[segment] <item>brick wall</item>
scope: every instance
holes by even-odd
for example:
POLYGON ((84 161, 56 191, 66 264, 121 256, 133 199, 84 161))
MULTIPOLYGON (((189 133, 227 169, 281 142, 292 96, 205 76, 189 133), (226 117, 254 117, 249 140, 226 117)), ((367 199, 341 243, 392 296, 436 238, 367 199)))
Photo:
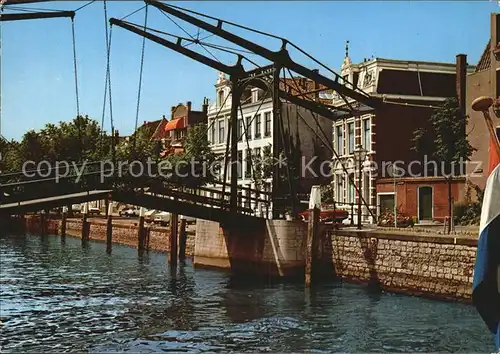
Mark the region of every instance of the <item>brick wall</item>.
MULTIPOLYGON (((397 204, 401 207, 403 212, 405 212, 411 216, 418 218, 418 187, 423 186, 429 186, 433 188, 433 220, 443 221, 448 214, 448 186, 446 181, 440 178, 428 177, 430 178, 416 178, 398 179, 396 188, 397 196, 397 204)), ((465 180, 463 179, 457 179, 452 186, 452 195, 455 201, 462 200, 465 180)), ((377 181, 377 193, 385 193, 394 191, 394 183, 392 179, 385 179, 377 181)))
MULTIPOLYGON (((376 124, 374 128, 376 135, 376 151, 375 160, 379 168, 382 169, 382 161, 395 161, 399 160, 407 162, 417 159, 417 154, 411 150, 413 146, 412 140, 416 129, 426 127, 429 118, 432 114, 432 109, 428 108, 421 108, 392 105, 385 105, 377 114, 375 120, 376 124)), ((417 173, 417 165, 413 171, 417 173)), ((418 103, 425 105, 425 102, 418 103)))
MULTIPOLYGON (((129 225, 113 224, 112 243, 136 247, 138 246, 138 228, 135 224, 129 225)), ((170 252, 170 232, 168 227, 161 227, 153 226, 149 228, 149 249, 157 251, 166 252, 170 252)), ((89 236, 91 240, 106 242, 106 230, 107 226, 105 221, 95 220, 91 220, 90 227, 89 236)), ((71 236, 81 238, 82 220, 69 219, 67 222, 67 236, 71 236)), ((194 244, 195 240, 194 233, 190 232, 187 234, 186 251, 186 256, 192 256, 194 251, 194 244)), ((48 233, 55 234, 59 234, 60 230, 61 220, 49 220, 48 225, 49 229, 48 233)), ((30 222, 26 222, 31 226, 31 232, 40 232, 39 223, 39 218, 29 218, 30 222)))
POLYGON ((333 267, 335 273, 338 277, 357 282, 377 284, 389 291, 454 300, 470 301, 472 289, 472 279, 477 243, 477 239, 389 234, 385 235, 378 233, 336 231, 335 233, 326 234, 322 240, 323 250, 322 260, 333 267))

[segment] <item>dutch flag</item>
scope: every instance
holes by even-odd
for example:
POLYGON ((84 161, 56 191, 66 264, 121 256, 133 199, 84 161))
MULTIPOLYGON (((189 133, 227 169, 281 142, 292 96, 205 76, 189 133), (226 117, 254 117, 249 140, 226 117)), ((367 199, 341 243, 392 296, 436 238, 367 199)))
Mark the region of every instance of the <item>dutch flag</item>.
POLYGON ((500 156, 493 156, 496 155, 493 151, 490 154, 490 172, 485 189, 481 215, 480 230, 474 271, 472 300, 474 305, 490 330, 493 333, 497 350, 500 350, 500 156))

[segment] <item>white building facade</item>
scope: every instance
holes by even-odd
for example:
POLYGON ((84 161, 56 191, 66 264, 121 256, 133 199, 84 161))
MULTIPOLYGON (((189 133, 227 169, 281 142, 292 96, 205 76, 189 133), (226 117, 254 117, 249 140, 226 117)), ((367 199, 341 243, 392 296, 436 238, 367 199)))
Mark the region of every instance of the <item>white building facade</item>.
MULTIPOLYGON (((238 110, 238 123, 237 127, 238 143, 238 186, 254 189, 257 189, 253 173, 252 163, 265 154, 272 154, 273 138, 273 105, 272 98, 268 97, 262 100, 262 89, 252 88, 242 96, 241 110, 238 110)), ((230 82, 223 73, 220 73, 216 85, 216 101, 208 106, 208 138, 213 152, 219 156, 225 156, 229 128, 231 105, 231 91, 230 82)), ((240 206, 251 208, 257 212, 264 212, 263 206, 243 197, 240 206)), ((271 177, 263 181, 259 190, 266 192, 271 192, 271 177)), ((263 199, 260 194, 246 192, 245 196, 257 197, 263 199)), ((231 174, 230 164, 227 168, 227 176, 228 188, 231 174)), ((223 176, 223 167, 219 177, 222 182, 223 176)), ((208 196, 213 197, 209 192, 208 196)))

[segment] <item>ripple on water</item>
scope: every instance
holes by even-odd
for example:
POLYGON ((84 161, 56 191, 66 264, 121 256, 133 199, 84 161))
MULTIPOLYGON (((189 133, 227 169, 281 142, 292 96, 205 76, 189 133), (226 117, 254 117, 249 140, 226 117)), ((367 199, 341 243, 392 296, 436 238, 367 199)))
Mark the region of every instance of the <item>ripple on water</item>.
POLYGON ((103 243, 92 243, 83 250, 80 241, 68 237, 63 245, 57 237, 18 237, 0 236, 0 252, 2 259, 0 283, 0 318, 2 325, 0 344, 4 351, 45 352, 83 351, 94 352, 383 352, 391 351, 404 352, 493 352, 491 338, 474 309, 469 306, 431 301, 410 297, 370 293, 363 287, 331 283, 304 293, 303 286, 295 284, 251 284, 236 282, 225 273, 208 270, 194 270, 189 263, 173 273, 167 267, 166 254, 150 252, 146 257, 138 258, 136 249, 114 245, 112 256, 106 256, 103 243))

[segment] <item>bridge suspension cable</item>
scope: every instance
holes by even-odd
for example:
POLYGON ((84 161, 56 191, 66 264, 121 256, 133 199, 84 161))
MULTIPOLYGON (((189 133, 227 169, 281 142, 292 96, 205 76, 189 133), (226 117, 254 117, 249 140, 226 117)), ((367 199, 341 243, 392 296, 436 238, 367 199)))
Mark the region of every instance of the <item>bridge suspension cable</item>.
MULTIPOLYGON (((132 153, 135 157, 136 149, 137 132, 140 107, 140 103, 142 86, 143 70, 144 65, 145 47, 146 39, 144 36, 142 39, 142 43, 140 63, 139 81, 138 86, 137 102, 136 111, 135 123, 133 144, 133 148, 132 153)), ((148 5, 145 8, 144 31, 147 27, 148 15, 148 5)))
POLYGON ((112 101, 111 79, 110 66, 110 56, 112 33, 112 28, 111 24, 108 31, 108 27, 107 0, 103 1, 104 14, 105 34, 106 56, 106 67, 103 104, 102 116, 101 125, 101 144, 102 146, 104 135, 104 125, 106 106, 107 100, 109 95, 109 112, 110 116, 111 138, 111 150, 113 159, 114 161, 115 147, 115 136, 113 116, 112 101))
POLYGON ((75 26, 74 19, 72 16, 71 20, 72 30, 72 39, 73 53, 74 75, 75 86, 76 104, 77 117, 81 116, 80 115, 79 98, 78 81, 77 62, 76 45, 75 30, 75 26))

